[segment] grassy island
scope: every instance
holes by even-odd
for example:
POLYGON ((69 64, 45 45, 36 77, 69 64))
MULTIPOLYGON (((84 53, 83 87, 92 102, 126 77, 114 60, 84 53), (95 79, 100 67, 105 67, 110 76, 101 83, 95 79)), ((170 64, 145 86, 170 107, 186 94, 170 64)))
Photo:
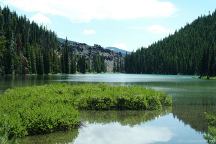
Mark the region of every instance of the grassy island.
POLYGON ((60 130, 65 130, 78 127, 81 122, 79 116, 79 110, 156 110, 160 109, 164 106, 170 106, 172 102, 170 97, 163 93, 137 86, 111 86, 103 84, 80 84, 76 85, 62 84, 49 84, 51 85, 35 86, 10 89, 0 95, 0 111, 1 115, 0 120, 0 135, 6 133, 9 138, 16 137, 22 137, 28 135, 44 134, 60 130))

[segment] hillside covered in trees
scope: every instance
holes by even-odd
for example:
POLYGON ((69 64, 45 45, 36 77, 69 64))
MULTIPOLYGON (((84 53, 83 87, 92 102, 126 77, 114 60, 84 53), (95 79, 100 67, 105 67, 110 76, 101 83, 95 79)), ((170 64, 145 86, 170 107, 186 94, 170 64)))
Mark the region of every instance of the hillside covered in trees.
POLYGON ((147 48, 142 48, 126 56, 125 61, 126 66, 125 71, 128 73, 143 73, 166 74, 186 74, 195 75, 193 74, 204 76, 216 76, 216 12, 212 13, 207 16, 202 16, 197 19, 190 24, 188 24, 184 27, 177 31, 173 34, 151 45, 147 48))
POLYGON ((5 7, 6 8, 0 8, 0 74, 38 74, 61 73, 74 73, 79 72, 83 73, 88 72, 96 72, 117 71, 123 71, 123 59, 121 55, 105 49, 97 45, 92 47, 85 44, 75 43, 72 44, 70 41, 57 38, 57 36, 54 32, 49 30, 45 26, 40 26, 34 22, 30 22, 25 16, 18 16, 15 12, 11 12, 9 8, 5 7), (82 51, 87 51, 87 53, 83 54, 82 51), (91 50, 95 52, 91 54, 91 50))

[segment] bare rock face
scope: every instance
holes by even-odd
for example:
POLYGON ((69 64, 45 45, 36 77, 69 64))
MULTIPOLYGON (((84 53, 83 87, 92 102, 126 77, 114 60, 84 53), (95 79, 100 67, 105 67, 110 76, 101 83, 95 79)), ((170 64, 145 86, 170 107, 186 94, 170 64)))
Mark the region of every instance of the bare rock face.
MULTIPOLYGON (((93 46, 88 45, 84 43, 80 43, 72 41, 68 41, 68 43, 69 51, 76 55, 83 56, 87 59, 87 60, 92 61, 93 57, 94 56, 98 54, 104 57, 106 66, 107 72, 112 72, 116 71, 114 67, 115 67, 116 63, 117 63, 121 62, 123 66, 124 60, 124 56, 120 53, 113 51, 109 49, 106 49, 102 47, 101 46, 96 44, 93 46)), ((65 40, 59 38, 59 43, 60 47, 63 47, 65 40)))

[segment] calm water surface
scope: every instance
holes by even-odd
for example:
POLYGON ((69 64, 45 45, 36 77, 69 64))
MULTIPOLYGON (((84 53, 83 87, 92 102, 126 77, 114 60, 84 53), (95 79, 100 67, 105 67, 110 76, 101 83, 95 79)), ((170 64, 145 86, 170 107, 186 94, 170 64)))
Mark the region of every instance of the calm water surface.
POLYGON ((84 125, 80 129, 66 132, 59 132, 47 135, 41 136, 27 137, 19 141, 24 144, 41 143, 46 143, 50 144, 59 143, 84 144, 143 144, 147 143, 193 144, 203 144, 207 143, 203 136, 207 130, 207 124, 204 117, 204 112, 216 112, 216 81, 212 80, 201 80, 191 76, 153 75, 118 74, 84 74, 86 75, 77 74, 75 75, 58 75, 44 76, 6 77, 0 78, 0 92, 12 87, 32 85, 38 85, 57 82, 72 83, 95 83, 102 82, 114 85, 138 85, 166 92, 173 97, 173 104, 172 108, 165 108, 164 110, 151 112, 135 111, 109 111, 105 112, 83 111, 81 113, 82 121, 84 125))

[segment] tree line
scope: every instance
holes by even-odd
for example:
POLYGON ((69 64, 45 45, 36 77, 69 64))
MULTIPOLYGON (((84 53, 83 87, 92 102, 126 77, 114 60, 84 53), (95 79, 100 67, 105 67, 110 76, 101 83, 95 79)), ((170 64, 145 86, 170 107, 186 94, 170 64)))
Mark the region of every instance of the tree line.
POLYGON ((154 43, 147 48, 141 48, 136 51, 131 53, 131 54, 126 56, 125 61, 125 69, 126 73, 138 73, 171 74, 186 74, 193 75, 208 76, 207 77, 216 75, 216 12, 205 16, 201 16, 190 24, 188 24, 184 27, 177 31, 173 34, 159 41, 154 43))
POLYGON ((40 26, 34 22, 30 22, 25 16, 18 16, 15 12, 11 12, 8 7, 0 8, 0 74, 38 74, 61 73, 66 73, 66 74, 79 72, 83 73, 88 72, 106 72, 106 65, 104 57, 98 54, 94 55, 92 59, 89 59, 84 56, 74 54, 70 49, 68 45, 68 40, 65 40, 64 44, 60 46, 57 36, 54 32, 49 30, 45 26, 40 26))

